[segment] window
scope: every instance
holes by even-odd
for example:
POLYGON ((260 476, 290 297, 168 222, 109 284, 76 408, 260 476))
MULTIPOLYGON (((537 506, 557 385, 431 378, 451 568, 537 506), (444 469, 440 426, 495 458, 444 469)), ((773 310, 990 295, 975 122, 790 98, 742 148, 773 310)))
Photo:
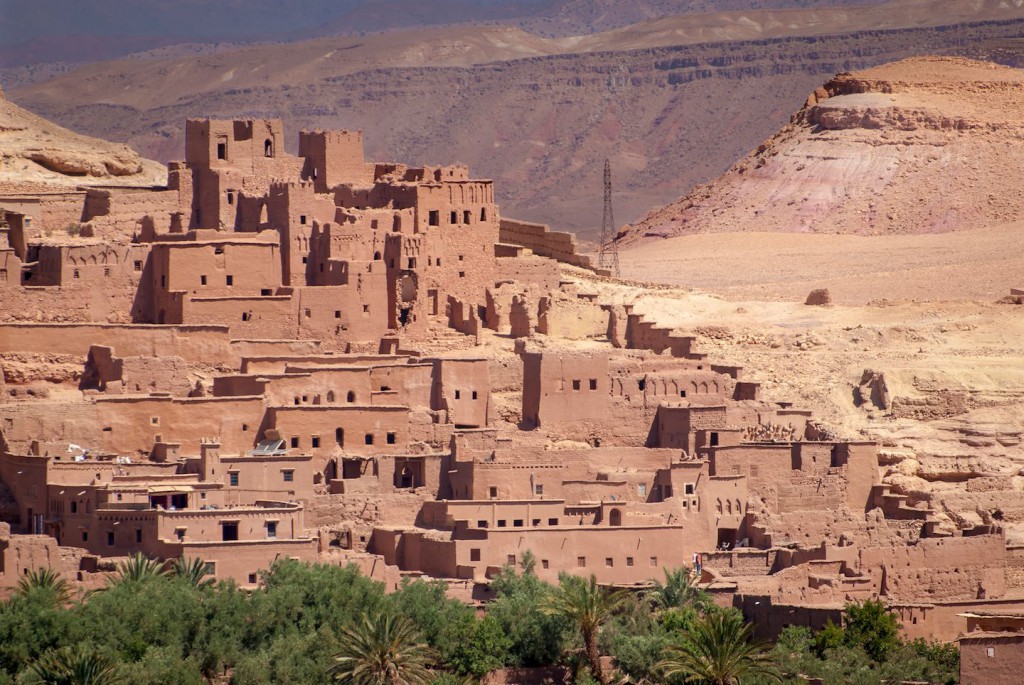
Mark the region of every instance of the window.
POLYGON ((277 521, 266 521, 267 539, 277 538, 277 521))
POLYGON ((694 484, 692 483, 688 483, 684 485, 684 492, 689 495, 694 494, 694 484))
POLYGON ((77 513, 77 501, 71 501, 70 504, 70 513, 77 513))
POLYGON ((300 215, 299 220, 300 225, 305 225, 307 222, 307 216, 305 215, 300 215))
POLYGON ((613 567, 614 565, 613 558, 606 558, 605 561, 606 567, 613 567))
POLYGON ((544 488, 543 484, 535 484, 535 494, 538 495, 543 495, 544 493, 544 488))
POLYGON ((347 394, 347 402, 350 403, 354 403, 356 400, 356 396, 354 392, 350 390, 347 394))
POLYGON ((334 318, 339 319, 341 318, 341 311, 339 310, 335 310, 334 313, 334 318))
POLYGON ((478 520, 477 523, 477 527, 480 528, 487 528, 489 523, 485 520, 478 520))
POLYGON ((75 269, 73 272, 73 278, 77 279, 80 278, 80 273, 78 269, 75 269))
POLYGON ((718 432, 710 432, 710 446, 715 446, 719 445, 719 436, 718 432))
POLYGON ((217 145, 217 159, 224 160, 226 159, 226 143, 220 141, 217 145))
POLYGON ((532 524, 530 524, 534 527, 538 527, 541 526, 542 520, 540 519, 532 519, 532 524))
POLYGON ((364 313, 369 313, 370 311, 370 306, 366 304, 365 303, 362 307, 363 314, 364 313))
POLYGON ((206 576, 211 576, 211 577, 216 575, 216 562, 206 562, 204 570, 206 576))
POLYGON ((272 290, 268 288, 262 288, 260 291, 260 295, 263 296, 271 296, 272 294, 272 290))
POLYGON ((490 487, 489 488, 489 497, 493 499, 498 497, 498 489, 496 486, 492 486, 490 487))
POLYGON ((228 205, 233 205, 234 203, 234 192, 232 191, 228 191, 227 194, 227 201, 228 205))
POLYGON ((652 556, 651 558, 650 556, 650 561, 649 565, 652 567, 656 567, 658 565, 658 561, 656 556, 652 556))
POLYGON ((201 275, 200 278, 200 284, 203 286, 207 285, 207 276, 205 275, 201 275))
POLYGON ((458 274, 458 277, 461 278, 465 278, 465 273, 464 271, 460 271, 458 274))
POLYGON ((463 215, 463 223, 468 225, 471 221, 471 211, 469 210, 464 210, 463 215))
POLYGON ((573 380, 572 383, 572 387, 573 391, 579 391, 581 388, 581 381, 579 380, 573 380))
POLYGON ((282 472, 283 482, 294 482, 294 470, 283 470, 282 472))
POLYGON ((430 226, 439 226, 439 210, 430 210, 429 213, 429 222, 428 222, 430 226))
POLYGON ((597 379, 590 379, 589 382, 589 388, 592 392, 593 391, 597 390, 598 385, 597 384, 597 379))
POLYGON ((470 548, 470 561, 477 562, 481 561, 481 552, 480 548, 470 548))
POLYGON ((110 546, 114 546, 115 544, 115 536, 113 531, 108 531, 107 534, 107 545, 110 546))
POLYGON ((513 522, 513 527, 524 527, 524 520, 522 519, 515 519, 513 522))
POLYGON ((309 308, 305 308, 304 311, 304 316, 307 318, 311 318, 311 309, 309 308))
POLYGON ((582 556, 578 556, 580 557, 577 557, 577 567, 586 567, 586 557, 582 556))
POLYGON ((507 526, 507 521, 503 519, 499 519, 497 522, 497 527, 502 528, 508 527, 507 526))
POLYGON ((460 399, 460 390, 455 390, 454 393, 454 397, 456 400, 460 399))
POLYGON ((159 417, 151 417, 151 425, 159 425, 160 422, 159 417))
POLYGON ((292 438, 291 436, 290 444, 292 448, 298 448, 300 444, 299 438, 297 436, 293 436, 292 438))
POLYGON ((559 518, 549 518, 548 521, 548 525, 551 526, 557 526, 559 522, 559 518))
POLYGON ((471 394, 472 399, 474 400, 478 399, 478 392, 474 390, 471 394))
POLYGON ((229 286, 233 286, 233 275, 226 275, 226 285, 229 286))
POLYGON ((515 566, 516 564, 516 558, 514 554, 508 554, 506 560, 506 564, 510 566, 515 566))
POLYGON ((238 534, 238 521, 233 521, 229 522, 221 522, 222 530, 222 541, 236 541, 239 539, 238 534))
POLYGON ((111 272, 110 268, 108 267, 104 267, 104 275, 105 277, 109 277, 111 272))
POLYGON ((373 445, 374 443, 374 437, 372 433, 366 433, 364 439, 366 445, 373 445))
POLYGON ((549 567, 549 560, 545 559, 541 560, 542 569, 548 569, 549 567))
POLYGON ((228 475, 229 475, 229 485, 235 487, 239 486, 239 472, 235 471, 231 471, 228 475))
POLYGON ((640 497, 646 497, 647 493, 647 484, 637 484, 637 495, 640 497))
POLYGON ((82 533, 82 541, 87 543, 88 539, 88 531, 83 530, 82 533))
POLYGON ((392 445, 396 443, 396 433, 392 432, 388 432, 386 435, 386 443, 392 445))
POLYGON ((626 557, 626 567, 630 567, 634 566, 634 558, 632 557, 626 557))
POLYGON ((136 543, 141 543, 142 541, 143 533, 142 529, 137 528, 135 531, 135 539, 136 543))
POLYGON ((680 397, 684 397, 685 399, 687 391, 685 390, 681 390, 680 393, 680 397))
POLYGON ((166 275, 161 275, 161 287, 166 287, 166 275))
POLYGON ((319 448, 320 446, 320 437, 318 436, 311 436, 311 446, 314 448, 319 448))
POLYGON ((416 262, 415 258, 410 257, 407 262, 408 266, 406 267, 409 269, 415 269, 416 267, 416 262))
POLYGON ((487 213, 486 208, 481 208, 480 215, 480 221, 486 221, 487 219, 487 213))
POLYGON ((255 573, 252 573, 248 574, 248 580, 249 584, 256 584, 258 581, 258 575, 255 573))
POLYGON ((457 211, 451 211, 450 214, 450 223, 453 225, 458 224, 458 215, 457 211))

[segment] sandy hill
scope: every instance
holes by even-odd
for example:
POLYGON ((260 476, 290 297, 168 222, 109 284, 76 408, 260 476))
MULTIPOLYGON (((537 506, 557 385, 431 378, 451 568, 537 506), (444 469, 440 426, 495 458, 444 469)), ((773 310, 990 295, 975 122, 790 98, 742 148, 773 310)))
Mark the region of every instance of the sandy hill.
POLYGON ((920 57, 857 72, 840 74, 813 93, 788 125, 716 179, 626 228, 620 244, 626 245, 677 235, 742 231, 856 234, 861 235, 937 233, 1000 224, 1024 216, 1024 198, 1017 179, 1024 164, 1024 70, 960 58, 920 57))
POLYGON ((128 146, 77 134, 25 110, 4 98, 0 89, 0 189, 12 190, 29 185, 77 186, 82 185, 156 185, 166 183, 166 168, 158 162, 144 159, 128 146))

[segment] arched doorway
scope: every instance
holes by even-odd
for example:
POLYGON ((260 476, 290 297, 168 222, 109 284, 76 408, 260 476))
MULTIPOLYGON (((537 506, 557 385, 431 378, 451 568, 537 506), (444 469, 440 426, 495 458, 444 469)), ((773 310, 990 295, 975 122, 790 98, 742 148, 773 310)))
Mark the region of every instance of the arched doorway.
POLYGON ((622 517, 621 510, 617 508, 610 509, 609 518, 609 522, 610 526, 622 526, 621 519, 622 517))

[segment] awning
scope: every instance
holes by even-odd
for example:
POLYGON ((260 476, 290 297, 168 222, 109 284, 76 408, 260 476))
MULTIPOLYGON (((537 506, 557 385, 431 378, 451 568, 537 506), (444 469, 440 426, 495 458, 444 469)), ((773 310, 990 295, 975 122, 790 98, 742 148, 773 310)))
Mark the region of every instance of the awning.
POLYGON ((149 494, 169 494, 193 492, 193 487, 190 485, 154 485, 147 488, 149 494))

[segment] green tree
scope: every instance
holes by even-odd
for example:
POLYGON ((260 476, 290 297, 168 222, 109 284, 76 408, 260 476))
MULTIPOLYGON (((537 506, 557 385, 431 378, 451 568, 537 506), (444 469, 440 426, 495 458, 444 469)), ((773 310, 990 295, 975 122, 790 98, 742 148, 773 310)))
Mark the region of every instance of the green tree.
POLYGON ((214 580, 209 577, 209 573, 206 562, 198 558, 188 558, 183 556, 173 560, 171 566, 171 574, 177 577, 182 578, 196 587, 210 586, 214 584, 214 580))
POLYGON ((117 564, 117 575, 111 578, 109 585, 113 586, 126 583, 141 583, 165 576, 167 572, 162 562, 150 559, 140 553, 135 553, 125 561, 117 564))
POLYGON ((91 648, 80 645, 73 647, 65 647, 48 652, 30 666, 25 680, 29 683, 41 685, 115 685, 124 682, 118 671, 117 665, 109 658, 99 654, 91 648))
POLYGON ((585 653, 592 675, 603 685, 605 681, 600 662, 598 640, 601 628, 613 614, 624 606, 628 597, 627 592, 620 590, 613 591, 598 586, 595 574, 586 579, 577 576, 565 575, 560 580, 560 584, 551 594, 546 607, 546 611, 564 617, 577 627, 582 637, 585 653))
POLYGON ((545 666, 555 663, 563 653, 566 640, 572 626, 566 618, 544 611, 552 587, 536 576, 532 555, 524 553, 520 566, 522 572, 517 574, 514 568, 507 566, 493 579, 490 586, 495 597, 488 605, 488 615, 497 621, 503 632, 511 640, 506 665, 517 667, 545 666))
POLYGON ((344 629, 341 633, 341 650, 335 657, 335 663, 329 671, 332 681, 352 685, 428 685, 432 677, 428 668, 431 658, 431 652, 410 619, 385 612, 371 617, 364 614, 361 621, 354 627, 344 629))
POLYGON ((900 647, 899 623, 881 601, 868 600, 859 604, 851 604, 846 607, 844 614, 844 623, 845 643, 849 646, 860 646, 875 661, 883 662, 900 647))
POLYGON ((50 599, 57 605, 64 604, 70 600, 71 594, 70 588, 67 582, 61 575, 49 568, 43 568, 36 570, 32 570, 19 580, 16 592, 17 596, 26 597, 33 595, 41 595, 50 599))
POLYGON ((745 625, 741 616, 735 612, 714 612, 703 617, 695 624, 689 634, 683 636, 679 643, 668 648, 665 656, 655 669, 665 678, 681 678, 684 682, 702 685, 737 685, 755 678, 782 681, 769 654, 767 645, 751 641, 751 625, 745 625))
POLYGON ((680 567, 674 570, 662 569, 665 577, 664 583, 656 580, 646 595, 654 608, 659 611, 667 611, 673 609, 692 608, 703 614, 713 605, 710 596, 691 582, 690 570, 686 567, 680 567))

